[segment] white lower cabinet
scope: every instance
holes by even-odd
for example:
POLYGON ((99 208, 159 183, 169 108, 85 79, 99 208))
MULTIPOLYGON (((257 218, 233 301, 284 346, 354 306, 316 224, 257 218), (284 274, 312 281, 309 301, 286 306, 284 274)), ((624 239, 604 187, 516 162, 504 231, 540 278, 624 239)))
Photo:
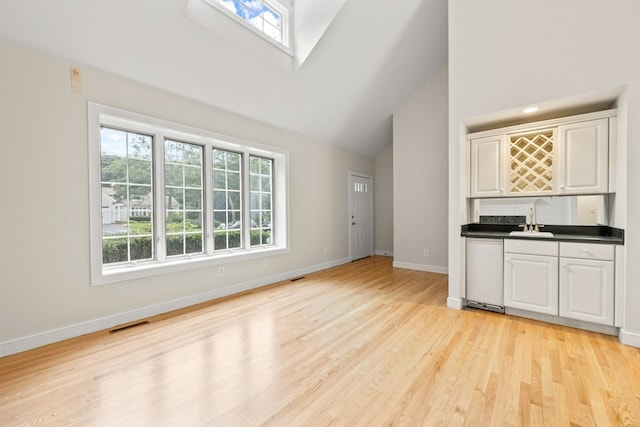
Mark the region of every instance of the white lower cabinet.
POLYGON ((595 323, 614 326, 614 249, 613 245, 606 245, 571 243, 560 243, 560 250, 559 315, 563 317, 595 323))
POLYGON ((504 274, 505 282, 504 296, 505 300, 505 306, 535 312, 553 315, 558 315, 558 257, 505 253, 505 270, 504 274))
POLYGON ((504 290, 505 306, 545 314, 558 315, 558 242, 513 240, 506 240, 504 244, 504 290))
POLYGON ((512 308, 604 325, 614 326, 615 312, 615 246, 604 244, 515 240, 504 240, 504 306, 512 308))

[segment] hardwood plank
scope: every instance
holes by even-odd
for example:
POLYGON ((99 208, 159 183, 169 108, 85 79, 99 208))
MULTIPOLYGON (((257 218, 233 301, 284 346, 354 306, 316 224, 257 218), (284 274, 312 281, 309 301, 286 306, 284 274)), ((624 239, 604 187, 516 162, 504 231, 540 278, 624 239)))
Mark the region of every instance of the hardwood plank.
POLYGON ((165 426, 456 426, 499 426, 640 425, 640 349, 621 345, 614 337, 478 310, 453 310, 446 307, 447 275, 392 268, 390 257, 373 257, 313 274, 294 282, 288 281, 148 319, 149 323, 112 334, 104 331, 0 359, 0 425, 165 426))

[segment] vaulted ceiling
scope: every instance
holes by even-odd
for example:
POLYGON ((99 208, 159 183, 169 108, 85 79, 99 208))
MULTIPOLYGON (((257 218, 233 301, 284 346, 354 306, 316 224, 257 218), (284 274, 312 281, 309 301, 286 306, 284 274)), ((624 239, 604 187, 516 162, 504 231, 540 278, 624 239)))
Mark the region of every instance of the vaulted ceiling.
POLYGON ((243 46, 232 38, 207 30, 190 19, 186 11, 189 0, 1 0, 0 5, 0 37, 28 45, 68 59, 78 65, 86 65, 210 105, 297 132, 372 158, 392 142, 392 113, 447 57, 447 1, 440 0, 295 0, 294 7, 301 18, 313 22, 316 15, 324 31, 319 32, 305 54, 303 63, 286 70, 243 46), (331 15, 322 15, 317 2, 324 2, 331 15))

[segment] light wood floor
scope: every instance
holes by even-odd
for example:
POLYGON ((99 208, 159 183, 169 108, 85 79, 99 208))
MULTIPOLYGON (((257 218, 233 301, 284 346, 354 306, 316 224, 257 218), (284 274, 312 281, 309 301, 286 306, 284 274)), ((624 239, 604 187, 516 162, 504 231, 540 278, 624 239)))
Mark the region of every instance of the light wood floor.
POLYGON ((481 311, 446 309, 447 279, 444 275, 391 268, 391 258, 374 257, 274 286, 154 318, 147 324, 111 334, 105 331, 0 359, 0 425, 87 426, 407 426, 433 425, 452 426, 581 426, 640 425, 640 349, 618 344, 618 338, 481 311))

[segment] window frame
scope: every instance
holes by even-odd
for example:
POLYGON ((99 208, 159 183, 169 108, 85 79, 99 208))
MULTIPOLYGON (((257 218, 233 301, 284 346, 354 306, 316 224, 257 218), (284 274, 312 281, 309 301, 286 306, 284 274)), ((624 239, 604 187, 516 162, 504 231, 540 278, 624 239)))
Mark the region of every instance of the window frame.
POLYGON ((95 103, 88 102, 88 130, 90 229, 91 286, 100 285, 224 263, 261 258, 289 252, 289 207, 288 196, 289 154, 287 150, 172 122, 95 103), (153 260, 141 262, 126 262, 115 265, 103 264, 102 255, 102 199, 101 176, 101 130, 103 126, 152 136, 153 204, 153 233, 155 256, 153 260), (249 157, 253 155, 273 159, 273 186, 272 243, 268 245, 249 246, 251 217, 249 187, 242 188, 243 209, 241 213, 243 225, 242 240, 248 243, 239 248, 214 251, 212 152, 214 148, 242 153, 244 181, 249 179, 249 157), (165 140, 195 144, 203 147, 204 162, 203 193, 203 231, 205 243, 203 254, 187 254, 183 256, 166 256, 164 158, 164 148, 165 140))
POLYGON ((274 232, 273 215, 273 168, 274 160, 263 156, 250 155, 249 158, 250 169, 248 173, 249 178, 248 191, 251 204, 248 208, 250 213, 251 221, 249 225, 251 230, 260 230, 260 242, 254 245, 251 241, 252 236, 250 236, 249 246, 253 247, 270 245, 271 243, 266 243, 262 241, 262 232, 265 228, 263 222, 265 212, 269 212, 270 221, 269 221, 272 237, 274 232), (269 161, 269 176, 262 172, 263 161, 269 161), (254 158, 257 160, 259 169, 258 173, 253 172, 253 168, 251 164, 254 158), (268 178, 269 187, 269 191, 263 190, 264 177, 268 178), (263 208, 264 199, 265 194, 268 196, 269 204, 269 209, 263 208), (258 189, 254 189, 252 177, 256 177, 259 183, 258 189), (259 227, 254 227, 254 223, 253 216, 256 212, 259 218, 256 224, 259 227), (255 195, 258 199, 258 207, 254 206, 253 201, 255 195))
MULTIPOLYGON (((214 238, 213 247, 213 251, 217 253, 222 253, 226 251, 240 250, 245 247, 244 240, 244 236, 241 232, 240 239, 240 247, 228 247, 229 232, 229 216, 232 212, 239 211, 241 224, 244 223, 244 211, 246 207, 246 198, 242 196, 246 190, 244 186, 245 176, 244 177, 246 164, 244 155, 235 151, 219 149, 221 147, 214 147, 214 150, 224 151, 226 153, 236 154, 240 155, 239 168, 240 172, 239 185, 239 190, 230 190, 226 185, 223 190, 228 204, 228 199, 231 192, 239 191, 240 195, 240 209, 230 209, 225 205, 225 209, 222 210, 216 209, 215 200, 215 192, 222 190, 213 183, 210 189, 209 193, 213 193, 214 199, 212 213, 213 217, 211 223, 215 225, 215 216, 217 212, 225 212, 225 225, 224 231, 227 248, 222 249, 216 249, 215 238, 216 230, 213 231, 214 238)), ((212 164, 211 171, 213 176, 216 170, 220 171, 223 169, 217 169, 212 164)), ((225 180, 228 179, 228 174, 230 170, 225 166, 225 180)))
POLYGON ((258 0, 263 4, 280 14, 282 19, 281 42, 275 39, 262 30, 258 29, 249 22, 227 8, 218 0, 202 0, 208 5, 220 11, 225 15, 244 26, 252 32, 277 47, 292 55, 294 51, 293 46, 293 8, 292 4, 285 0, 258 0))

